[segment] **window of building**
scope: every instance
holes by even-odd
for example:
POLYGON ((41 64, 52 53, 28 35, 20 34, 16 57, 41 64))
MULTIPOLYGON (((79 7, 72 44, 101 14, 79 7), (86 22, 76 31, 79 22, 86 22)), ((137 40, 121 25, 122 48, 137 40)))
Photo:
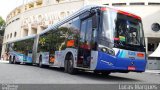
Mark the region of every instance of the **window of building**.
POLYGON ((12 20, 13 23, 15 20, 12 20))
POLYGON ((7 36, 7 40, 9 37, 9 33, 7 36))
POLYGON ((14 34, 14 37, 16 37, 17 33, 16 31, 14 34))
POLYGON ((145 3, 143 2, 138 2, 134 3, 130 3, 130 5, 145 5, 145 3))
POLYGON ((12 32, 10 35, 10 38, 12 38, 12 32))
POLYGON ((37 6, 41 6, 42 4, 42 0, 37 0, 36 3, 37 6))
POLYGON ((154 51, 154 44, 152 43, 148 43, 148 51, 154 51))
POLYGON ((33 8, 34 7, 34 3, 30 3, 29 6, 29 8, 33 8))
POLYGON ((160 60, 160 57, 148 57, 148 60, 160 60))
POLYGON ((69 13, 71 12, 67 11, 67 16, 71 14, 69 13))
POLYGON ((32 29, 31 35, 32 34, 37 34, 37 29, 33 28, 32 29))
POLYGON ((113 3, 112 6, 121 6, 126 5, 126 3, 113 3))
POLYGON ((18 18, 14 20, 19 20, 21 18, 18 18))
POLYGON ((42 15, 38 15, 38 21, 42 21, 42 15))
POLYGON ((58 3, 67 1, 65 0, 56 0, 58 3))
POLYGON ((21 11, 20 9, 17 9, 17 12, 18 14, 22 12, 21 11))
POLYGON ((109 5, 108 2, 107 4, 103 4, 105 5, 109 5))
POLYGON ((27 5, 25 5, 25 10, 27 10, 27 5))
POLYGON ((149 2, 148 5, 160 5, 160 3, 153 2, 149 2))
POLYGON ((66 14, 65 12, 61 12, 60 14, 61 18, 63 18, 67 15, 66 14))

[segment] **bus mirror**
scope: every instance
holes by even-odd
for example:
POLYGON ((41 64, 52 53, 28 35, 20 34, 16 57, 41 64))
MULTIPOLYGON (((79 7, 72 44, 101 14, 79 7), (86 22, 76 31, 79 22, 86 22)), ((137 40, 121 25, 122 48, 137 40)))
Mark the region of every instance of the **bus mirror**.
POLYGON ((96 16, 98 15, 94 14, 96 15, 93 15, 92 20, 92 28, 97 28, 97 20, 96 16))

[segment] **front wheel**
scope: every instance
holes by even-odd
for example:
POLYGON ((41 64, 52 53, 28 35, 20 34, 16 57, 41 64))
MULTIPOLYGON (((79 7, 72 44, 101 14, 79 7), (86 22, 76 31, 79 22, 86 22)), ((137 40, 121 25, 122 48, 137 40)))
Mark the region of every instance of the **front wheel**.
POLYGON ((68 60, 65 60, 65 71, 68 70, 66 71, 70 74, 76 74, 77 73, 77 69, 75 68, 74 67, 74 62, 73 55, 68 55, 70 56, 66 59, 68 60))
POLYGON ((111 72, 107 71, 103 71, 102 73, 101 71, 102 75, 108 76, 111 72))
POLYGON ((107 76, 112 72, 108 71, 99 71, 97 70, 93 72, 96 74, 101 74, 107 76))

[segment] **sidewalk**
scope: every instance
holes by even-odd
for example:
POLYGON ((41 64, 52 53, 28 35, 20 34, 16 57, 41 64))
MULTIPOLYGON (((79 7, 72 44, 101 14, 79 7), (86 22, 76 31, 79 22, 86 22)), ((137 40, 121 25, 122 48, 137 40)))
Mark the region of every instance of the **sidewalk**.
POLYGON ((148 73, 159 74, 160 74, 160 70, 147 70, 144 72, 148 73))
POLYGON ((0 63, 9 63, 9 61, 4 60, 0 60, 0 63))

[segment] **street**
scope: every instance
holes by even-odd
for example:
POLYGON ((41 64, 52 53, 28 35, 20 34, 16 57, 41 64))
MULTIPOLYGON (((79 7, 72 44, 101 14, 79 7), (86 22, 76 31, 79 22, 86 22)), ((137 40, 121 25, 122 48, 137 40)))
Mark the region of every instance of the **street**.
POLYGON ((147 72, 141 73, 132 72, 125 74, 127 73, 112 73, 108 76, 105 76, 94 74, 90 72, 81 72, 76 75, 69 75, 71 74, 64 73, 63 69, 51 68, 40 68, 36 66, 27 65, 23 65, 4 63, 0 63, 0 83, 5 83, 24 84, 119 84, 121 83, 126 84, 130 83, 131 84, 139 84, 137 83, 144 84, 160 84, 160 75, 156 74, 146 73, 147 72))

